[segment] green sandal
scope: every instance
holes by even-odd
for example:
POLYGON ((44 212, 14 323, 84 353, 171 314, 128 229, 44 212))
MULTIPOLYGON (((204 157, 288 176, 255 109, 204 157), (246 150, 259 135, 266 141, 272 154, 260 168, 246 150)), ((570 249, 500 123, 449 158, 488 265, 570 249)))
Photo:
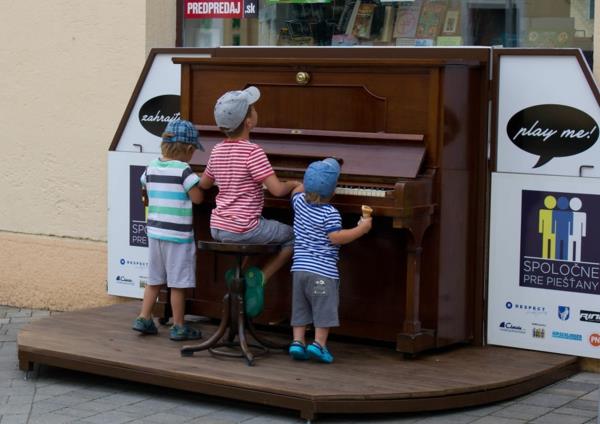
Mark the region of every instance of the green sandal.
POLYGON ((225 273, 225 281, 228 288, 231 288, 231 286, 235 277, 236 269, 234 268, 229 268, 225 273))
POLYGON ((245 280, 245 312, 250 318, 258 316, 263 311, 264 305, 264 273, 257 267, 249 267, 244 274, 245 280))

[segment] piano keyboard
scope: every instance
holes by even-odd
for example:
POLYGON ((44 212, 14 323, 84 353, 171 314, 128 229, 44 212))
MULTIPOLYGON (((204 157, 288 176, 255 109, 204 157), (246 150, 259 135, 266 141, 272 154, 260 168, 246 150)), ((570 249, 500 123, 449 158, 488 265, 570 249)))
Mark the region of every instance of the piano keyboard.
POLYGON ((370 187, 366 187, 346 186, 341 185, 336 187, 335 193, 341 195, 359 196, 368 197, 380 197, 382 198, 386 196, 386 190, 382 189, 374 188, 370 187))
MULTIPOLYGON (((386 197, 386 192, 389 190, 379 188, 350 186, 338 185, 335 190, 335 194, 342 195, 358 196, 367 197, 375 197, 382 198, 386 197)), ((266 192, 268 192, 267 188, 264 184, 262 189, 266 192)))

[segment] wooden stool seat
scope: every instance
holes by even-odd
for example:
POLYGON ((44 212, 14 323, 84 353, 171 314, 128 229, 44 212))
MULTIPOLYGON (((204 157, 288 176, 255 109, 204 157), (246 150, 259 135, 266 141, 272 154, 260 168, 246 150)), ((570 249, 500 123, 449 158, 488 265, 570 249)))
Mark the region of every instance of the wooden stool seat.
POLYGON ((264 339, 258 336, 250 318, 245 313, 245 281, 242 269, 243 262, 246 256, 272 254, 278 252, 282 246, 278 244, 256 244, 230 243, 214 241, 198 241, 197 245, 199 250, 208 251, 218 254, 232 255, 236 257, 236 265, 233 280, 227 288, 227 291, 223 298, 223 306, 220 325, 212 336, 204 342, 197 345, 186 345, 181 348, 181 356, 192 356, 194 352, 208 350, 215 355, 245 358, 249 366, 254 365, 254 357, 268 353, 268 348, 281 349, 286 349, 288 344, 277 344, 264 339), (256 342, 252 344, 248 343, 246 335, 246 328, 256 342), (250 351, 250 347, 255 348, 255 352, 250 351), (228 351, 221 350, 224 346, 228 351), (224 337, 228 329, 228 335, 224 337), (238 348, 242 352, 237 352, 238 348))
POLYGON ((251 244, 231 243, 212 241, 198 241, 197 245, 199 250, 211 251, 217 253, 246 256, 264 254, 272 254, 277 252, 281 249, 281 245, 277 244, 251 244))

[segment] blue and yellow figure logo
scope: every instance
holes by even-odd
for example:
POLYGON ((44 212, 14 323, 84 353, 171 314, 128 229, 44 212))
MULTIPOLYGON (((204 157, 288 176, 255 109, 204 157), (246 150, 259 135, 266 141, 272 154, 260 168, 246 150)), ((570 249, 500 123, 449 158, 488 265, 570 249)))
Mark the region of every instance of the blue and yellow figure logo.
POLYGON ((562 196, 557 199, 551 195, 547 195, 544 199, 544 204, 545 208, 540 209, 539 214, 539 232, 542 236, 542 242, 541 257, 547 259, 557 259, 577 262, 581 261, 581 244, 582 238, 586 236, 586 224, 587 216, 585 212, 579 212, 582 206, 582 202, 580 198, 574 197, 569 200, 567 197, 562 196))
POLYGON ((591 217, 600 215, 600 196, 594 194, 545 192, 541 191, 522 190, 520 270, 519 286, 595 294, 600 294, 600 228, 591 217))
POLYGON ((146 166, 130 165, 129 174, 129 204, 130 208, 129 225, 129 246, 148 247, 146 228, 148 209, 142 200, 142 187, 140 182, 140 178, 146 168, 146 166))

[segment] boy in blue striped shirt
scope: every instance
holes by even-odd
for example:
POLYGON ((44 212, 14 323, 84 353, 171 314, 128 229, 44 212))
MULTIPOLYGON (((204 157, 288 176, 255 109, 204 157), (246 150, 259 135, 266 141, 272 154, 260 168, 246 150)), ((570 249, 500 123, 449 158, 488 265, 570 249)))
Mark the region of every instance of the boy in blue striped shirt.
POLYGON ((198 132, 190 121, 176 120, 168 123, 162 136, 161 150, 162 156, 149 164, 141 177, 141 184, 146 193, 148 204, 147 227, 149 254, 149 274, 140 314, 134 321, 132 329, 145 334, 157 334, 157 329, 152 318, 152 310, 160 290, 160 286, 166 283, 171 290, 170 298, 173 315, 173 325, 170 330, 170 339, 176 341, 195 339, 200 338, 200 332, 184 324, 185 288, 195 288, 196 249, 192 221, 192 203, 201 203, 203 199, 203 191, 198 187, 199 177, 191 169, 188 163, 197 148, 203 149, 198 141, 198 132))
POLYGON ((294 211, 294 234, 295 238, 292 270, 293 276, 292 312, 293 341, 288 349, 292 359, 301 360, 312 358, 324 363, 333 363, 333 357, 326 346, 330 328, 339 326, 338 310, 339 300, 339 276, 337 267, 338 255, 340 245, 350 243, 368 232, 371 228, 371 218, 361 218, 356 227, 351 229, 342 229, 341 216, 335 207, 328 203, 334 194, 341 167, 335 159, 329 158, 324 160, 311 163, 305 172, 304 183, 293 191, 292 204, 294 211), (305 326, 312 323, 315 328, 315 339, 307 348, 305 341, 305 326))

